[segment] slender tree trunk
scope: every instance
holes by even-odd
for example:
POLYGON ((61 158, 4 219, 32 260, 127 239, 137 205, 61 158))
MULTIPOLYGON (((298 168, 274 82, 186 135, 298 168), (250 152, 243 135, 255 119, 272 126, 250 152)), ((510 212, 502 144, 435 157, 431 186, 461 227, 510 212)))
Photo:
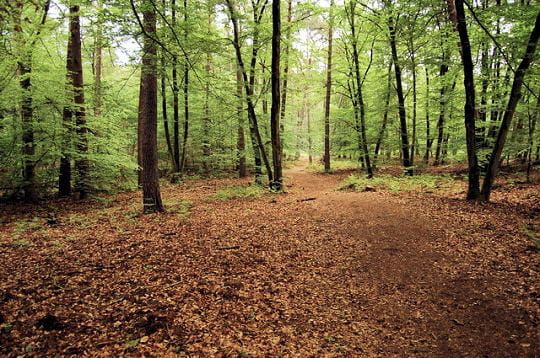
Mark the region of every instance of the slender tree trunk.
POLYGON ((540 112, 540 95, 537 98, 536 108, 534 112, 529 114, 528 142, 527 161, 527 172, 526 176, 527 178, 527 182, 530 182, 530 174, 532 169, 533 161, 533 157, 532 159, 533 154, 535 139, 534 134, 535 134, 537 119, 540 112))
POLYGON ((530 35, 526 50, 522 60, 516 71, 511 90, 509 99, 501 124, 496 141, 491 154, 490 161, 487 168, 483 183, 481 195, 481 200, 489 201, 493 182, 498 171, 499 163, 506 139, 514 113, 521 96, 521 89, 524 78, 533 60, 540 35, 540 11, 537 15, 534 27, 530 35))
POLYGON ((139 123, 138 134, 140 146, 139 153, 141 157, 139 161, 141 166, 141 173, 140 177, 143 191, 143 209, 144 213, 151 213, 163 211, 159 182, 158 167, 157 142, 157 66, 156 61, 157 51, 156 44, 150 36, 155 36, 156 30, 156 19, 155 10, 150 0, 145 0, 143 4, 144 8, 143 13, 143 23, 145 35, 143 39, 143 52, 141 72, 140 92, 139 101, 139 123))
POLYGON ((312 148, 313 144, 311 128, 311 118, 310 107, 306 105, 307 128, 308 140, 308 158, 309 164, 313 164, 313 150, 312 148))
MULTIPOLYGON (((442 82, 440 90, 440 98, 439 102, 440 106, 439 117, 437 123, 437 141, 435 157, 434 166, 441 164, 441 152, 444 139, 444 130, 446 119, 446 110, 448 99, 448 86, 446 82, 445 76, 449 69, 448 64, 442 63, 440 67, 439 76, 442 82)), ((445 61, 444 54, 443 56, 443 61, 445 61)))
MULTIPOLYGON (((241 51, 239 35, 239 29, 237 17, 232 0, 226 0, 227 5, 233 27, 233 43, 239 68, 241 72, 246 96, 247 108, 250 130, 252 135, 252 139, 258 147, 260 149, 254 153, 256 158, 258 151, 267 171, 269 182, 273 182, 273 175, 272 170, 260 133, 255 108, 253 101, 253 91, 255 79, 255 70, 258 48, 258 36, 256 32, 253 38, 251 63, 249 80, 245 67, 241 51)), ((256 24, 259 24, 264 10, 264 5, 258 14, 256 9, 254 9, 254 19, 256 24)))
MULTIPOLYGON (((237 89, 238 103, 237 107, 238 125, 238 131, 237 129, 238 136, 237 140, 238 162, 238 167, 239 177, 243 178, 247 176, 246 160, 246 156, 245 152, 246 148, 245 140, 244 127, 245 126, 244 121, 243 99, 242 84, 242 74, 240 70, 239 66, 237 66, 236 76, 237 84, 237 89)), ((255 145, 253 150, 258 150, 257 146, 255 145)), ((260 162, 259 164, 259 172, 260 170, 260 162)))
POLYGON ((272 5, 272 23, 273 27, 272 36, 272 48, 271 71, 272 98, 271 115, 271 137, 272 147, 273 169, 273 180, 270 184, 270 188, 275 191, 282 191, 282 151, 280 135, 280 60, 281 50, 280 46, 281 36, 281 23, 280 0, 273 0, 272 5))
MULTIPOLYGON (((183 89, 184 111, 184 126, 183 130, 182 151, 181 155, 180 160, 179 172, 183 172, 185 167, 187 151, 187 144, 189 132, 189 59, 186 53, 184 57, 184 74, 183 89)), ((183 5, 184 9, 184 24, 186 24, 188 16, 187 9, 187 0, 184 0, 183 5)), ((184 41, 187 42, 188 34, 187 29, 184 34, 184 41)))
POLYGON ((83 75, 81 45, 79 10, 79 6, 70 6, 70 36, 69 45, 71 49, 72 58, 68 64, 74 96, 74 105, 75 125, 77 137, 76 147, 77 151, 77 156, 75 160, 75 169, 77 174, 75 182, 75 191, 79 193, 79 198, 83 199, 87 197, 89 189, 89 162, 87 158, 88 147, 87 128, 85 112, 84 84, 83 75))
MULTIPOLYGON (((204 107, 203 130, 203 139, 202 143, 203 147, 204 164, 205 171, 209 171, 210 149, 210 128, 211 124, 210 113, 210 107, 209 103, 210 97, 210 79, 212 72, 212 55, 210 51, 206 55, 206 62, 205 69, 207 77, 205 84, 204 94, 205 92, 204 101, 204 107)), ((208 32, 210 33, 212 25, 213 17, 213 6, 209 6, 208 13, 208 32)))
POLYGON ((281 96, 280 119, 281 142, 281 146, 283 149, 283 140, 284 124, 286 113, 287 94, 288 86, 289 63, 290 61, 289 56, 290 52, 291 40, 291 34, 292 12, 292 0, 287 0, 287 23, 285 43, 284 54, 284 67, 282 77, 283 75, 283 84, 281 92, 281 96))
POLYGON ((164 130, 164 134, 167 146, 168 154, 174 169, 175 165, 174 154, 172 145, 171 141, 169 125, 168 120, 167 101, 166 84, 166 63, 165 54, 162 50, 161 57, 161 91, 162 109, 162 113, 164 130))
POLYGON ((332 11, 334 6, 334 0, 331 0, 329 8, 329 17, 328 40, 327 74, 326 83, 325 108, 324 123, 324 164, 325 172, 329 172, 331 167, 330 148, 330 109, 331 97, 332 75, 332 63, 333 41, 333 15, 332 11))
POLYGON ((401 69, 398 58, 396 42, 396 34, 393 17, 389 16, 388 25, 390 36, 390 41, 391 49, 395 72, 396 84, 396 90, 398 101, 398 110, 400 122, 400 127, 401 147, 403 164, 406 175, 413 175, 413 170, 410 158, 410 152, 406 118, 405 101, 403 91, 401 69))
POLYGON ((414 53, 414 49, 411 38, 411 45, 412 51, 411 55, 412 67, 411 72, 412 70, 412 79, 413 85, 412 89, 413 97, 413 104, 412 127, 412 141, 410 153, 410 160, 411 166, 414 165, 414 159, 416 146, 417 136, 417 81, 416 66, 416 62, 414 53))
POLYGON ((479 183, 480 177, 480 170, 477 159, 476 136, 475 88, 474 83, 474 65, 472 61, 471 51, 465 16, 463 0, 455 0, 455 10, 453 6, 452 0, 448 0, 450 16, 456 27, 460 40, 460 51, 464 73, 465 101, 464 111, 466 135, 467 152, 469 171, 467 199, 472 200, 478 199, 480 195, 479 183))
POLYGON ((380 150, 386 131, 388 120, 388 116, 390 100, 391 84, 391 76, 392 62, 390 61, 387 73, 388 80, 387 83, 387 87, 385 95, 385 103, 382 122, 380 131, 379 131, 375 147, 373 163, 374 161, 374 167, 377 162, 380 150))
POLYGON ((426 131, 426 147, 424 157, 424 163, 428 165, 433 141, 430 130, 430 83, 429 72, 427 66, 425 67, 426 85, 426 102, 425 109, 426 131))
POLYGON ((102 59, 103 37, 103 21, 102 16, 103 8, 103 4, 102 0, 97 0, 97 8, 98 14, 96 34, 95 40, 94 59, 94 116, 101 116, 102 98, 102 86, 101 82, 102 76, 102 66, 103 68, 102 59))
MULTIPOLYGON (((46 21, 50 5, 50 1, 46 1, 43 8, 43 15, 37 32, 32 43, 24 43, 24 39, 22 39, 22 31, 17 34, 21 34, 20 45, 24 49, 20 59, 17 64, 17 70, 19 77, 19 84, 22 93, 21 106, 22 137, 23 167, 23 181, 22 186, 25 202, 32 203, 38 201, 38 196, 37 185, 35 177, 35 168, 36 164, 35 157, 34 128, 33 113, 33 103, 31 78, 32 70, 32 54, 33 48, 40 34, 41 30, 46 21)), ((22 29, 21 24, 22 11, 16 15, 17 26, 22 29)))
MULTIPOLYGON (((178 82, 178 58, 175 53, 172 57, 172 80, 173 102, 173 173, 179 173, 180 171, 180 132, 179 128, 180 126, 179 91, 180 93, 178 82)), ((171 0, 171 24, 174 29, 176 26, 176 0, 171 0)), ((173 174, 172 179, 173 182, 179 179, 173 174)))

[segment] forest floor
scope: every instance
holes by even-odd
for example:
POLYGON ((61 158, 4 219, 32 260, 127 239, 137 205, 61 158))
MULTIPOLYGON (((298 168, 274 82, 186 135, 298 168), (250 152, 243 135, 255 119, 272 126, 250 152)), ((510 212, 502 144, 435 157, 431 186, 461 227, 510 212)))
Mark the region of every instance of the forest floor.
POLYGON ((422 190, 395 192, 368 187, 366 192, 336 190, 351 172, 342 170, 332 174, 313 173, 303 163, 286 171, 287 193, 273 194, 250 189, 247 179, 215 179, 190 181, 161 188, 168 210, 164 214, 140 215, 140 192, 125 193, 83 203, 57 199, 40 206, 2 205, 0 215, 0 356, 78 356, 309 357, 536 357, 540 355, 540 255, 531 242, 540 235, 540 184, 504 184, 494 194, 492 203, 473 203, 463 200, 463 191, 422 190))

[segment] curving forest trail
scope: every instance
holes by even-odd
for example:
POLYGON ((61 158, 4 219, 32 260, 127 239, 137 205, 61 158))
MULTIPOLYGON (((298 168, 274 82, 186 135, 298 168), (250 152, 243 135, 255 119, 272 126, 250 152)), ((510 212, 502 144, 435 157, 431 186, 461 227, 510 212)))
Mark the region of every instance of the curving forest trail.
POLYGON ((46 208, 14 207, 0 209, 3 221, 0 231, 0 308, 3 330, 0 334, 0 354, 8 356, 25 355, 150 356, 235 356, 436 357, 536 357, 539 353, 539 255, 528 244, 516 223, 535 213, 516 210, 502 204, 477 204, 426 194, 394 194, 383 192, 355 192, 334 190, 347 173, 327 175, 310 173, 302 163, 286 172, 287 193, 223 200, 215 199, 217 189, 248 182, 242 179, 193 181, 165 188, 163 198, 178 198, 164 215, 130 216, 139 193, 120 194, 111 202, 81 203, 69 208, 58 203, 57 222, 28 229, 17 236, 16 215, 26 215, 27 220, 47 214, 46 208), (25 239, 31 244, 23 248, 13 242, 25 239))

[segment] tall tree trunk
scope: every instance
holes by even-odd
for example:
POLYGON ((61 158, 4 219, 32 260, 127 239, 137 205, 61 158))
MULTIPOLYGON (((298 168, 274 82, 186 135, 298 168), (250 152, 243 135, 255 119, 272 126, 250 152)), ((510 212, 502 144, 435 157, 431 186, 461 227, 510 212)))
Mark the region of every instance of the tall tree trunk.
MULTIPOLYGON (((172 59, 172 80, 173 102, 173 173, 179 173, 181 164, 180 163, 181 158, 180 155, 180 132, 179 128, 180 126, 179 91, 180 93, 178 82, 178 58, 176 54, 173 54, 172 59)), ((176 26, 176 0, 171 0, 171 24, 174 29, 176 26)), ((176 175, 172 175, 172 181, 174 182, 179 179, 176 175)))
POLYGON ((411 45, 412 51, 411 55, 412 69, 411 68, 412 74, 412 79, 413 87, 412 85, 413 101, 412 128, 412 142, 410 152, 410 160, 411 166, 414 165, 414 161, 415 151, 417 139, 417 83, 416 64, 416 60, 415 58, 413 42, 411 36, 411 45))
POLYGON ((171 141, 169 125, 168 120, 167 101, 166 84, 166 63, 165 54, 163 50, 161 53, 161 91, 162 109, 162 113, 164 130, 164 134, 167 146, 168 154, 174 169, 174 155, 171 141))
POLYGON ((36 164, 35 157, 34 128, 33 117, 33 103, 31 78, 33 61, 32 60, 32 54, 33 48, 40 34, 42 28, 46 21, 50 5, 50 0, 47 0, 43 7, 43 15, 39 26, 35 36, 31 43, 24 43, 22 36, 23 32, 21 26, 22 8, 18 8, 21 12, 16 15, 17 26, 22 30, 17 33, 21 36, 19 45, 24 49, 20 59, 17 63, 17 70, 19 77, 19 84, 22 95, 20 116, 21 114, 22 131, 23 173, 23 180, 22 187, 24 194, 24 200, 30 203, 38 201, 37 185, 35 177, 35 168, 36 164))
POLYGON ((328 40, 327 69, 326 88, 325 103, 324 126, 324 166, 325 172, 329 172, 331 168, 330 151, 330 110, 331 96, 332 74, 332 63, 333 41, 333 13, 334 0, 331 0, 329 8, 328 40))
POLYGON ((75 191, 79 193, 79 198, 83 199, 87 197, 89 189, 89 162, 87 158, 88 146, 88 140, 87 135, 88 131, 86 122, 85 111, 84 87, 82 61, 81 44, 79 12, 79 5, 70 6, 70 37, 69 42, 71 57, 67 62, 68 72, 71 77, 70 82, 73 88, 75 124, 77 138, 76 142, 77 156, 75 160, 75 169, 77 174, 75 182, 75 191))
POLYGON ((534 148, 535 139, 534 135, 535 133, 538 116, 540 112, 540 96, 538 96, 536 106, 534 112, 528 114, 529 119, 528 138, 527 162, 527 170, 526 174, 527 182, 530 182, 530 174, 532 169, 533 161, 532 157, 534 148))
POLYGON ((489 200, 494 179, 497 173, 501 156, 513 116, 518 103, 521 97, 521 89, 524 78, 533 60, 540 35, 540 11, 537 15, 534 27, 531 32, 525 53, 521 62, 516 71, 511 90, 509 100, 507 104, 495 144, 493 148, 482 187, 481 199, 487 201, 489 200))
POLYGON ((477 159, 476 136, 476 129, 475 122, 476 118, 475 107, 475 96, 474 77, 473 73, 474 69, 474 65, 472 61, 471 51, 465 16, 463 0, 455 0, 455 9, 453 8, 452 0, 448 0, 450 17, 455 23, 460 40, 460 50, 464 73, 465 101, 464 112, 468 163, 469 171, 467 199, 472 200, 478 199, 480 195, 479 183, 480 177, 480 170, 477 159))
MULTIPOLYGON (((183 172, 185 167, 187 151, 187 144, 189 132, 189 59, 186 53, 184 59, 184 74, 183 89, 184 111, 184 126, 183 130, 182 151, 181 155, 180 160, 179 172, 183 172)), ((186 24, 188 16, 187 9, 187 0, 184 0, 183 4, 184 16, 184 24, 186 24)), ((187 42, 188 34, 187 29, 184 34, 184 41, 187 42)))
POLYGON ((140 157, 141 173, 140 177, 143 191, 143 209, 144 213, 151 213, 163 211, 159 182, 158 167, 157 142, 157 66, 156 61, 157 51, 156 44, 151 36, 155 36, 156 32, 156 19, 155 10, 150 0, 145 0, 143 3, 144 8, 143 13, 143 29, 145 33, 143 40, 143 51, 141 73, 138 120, 139 123, 138 134, 140 146, 139 153, 140 157))
POLYGON ((426 147, 424 157, 424 163, 427 164, 429 163, 429 158, 430 156, 433 139, 430 132, 430 83, 429 72, 427 66, 425 67, 426 85, 426 102, 425 109, 426 131, 426 147))
POLYGON ((97 0, 97 9, 98 13, 97 20, 97 26, 95 39, 94 60, 94 116, 101 116, 102 98, 102 66, 103 68, 102 59, 103 37, 103 18, 102 14, 103 10, 103 4, 102 0, 97 0))
POLYGON ((311 118, 310 107, 306 105, 306 110, 307 124, 308 144, 308 158, 309 164, 313 164, 313 150, 312 148, 313 144, 311 128, 311 118))
MULTIPOLYGON (((246 147, 244 129, 245 124, 244 117, 243 103, 244 101, 243 97, 242 84, 242 74, 240 70, 239 66, 237 66, 236 76, 237 84, 237 89, 238 103, 237 107, 238 125, 237 133, 238 133, 237 143, 238 159, 238 167, 239 177, 243 178, 247 176, 246 159, 246 155, 245 153, 246 147)), ((258 149, 255 144, 254 151, 258 149)), ((260 171, 260 162, 259 164, 259 173, 260 171)), ((259 175, 260 178, 260 172, 259 175)))
POLYGON ((398 101, 398 110, 400 122, 400 126, 401 148, 403 164, 406 175, 413 175, 413 170, 410 158, 410 152, 406 116, 405 101, 403 92, 401 70, 397 53, 396 38, 396 31, 394 25, 394 21, 392 16, 389 16, 388 25, 390 36, 390 42, 393 61, 394 65, 396 84, 396 90, 398 101))
POLYGON ((281 92, 280 122, 281 140, 281 146, 283 149, 283 139, 284 125, 286 113, 287 94, 288 86, 289 63, 290 61, 289 57, 290 53, 291 39, 292 8, 292 0, 287 0, 287 24, 285 37, 284 60, 285 62, 282 76, 283 78, 283 84, 281 92))
MULTIPOLYGON (((209 162, 210 158, 210 128, 211 124, 210 113, 210 107, 209 103, 210 97, 210 80, 212 72, 212 55, 210 51, 206 55, 206 61, 205 70, 207 77, 205 84, 204 94, 204 106, 203 129, 203 138, 202 143, 203 147, 204 167, 207 172, 210 168, 209 162)), ((208 31, 210 34, 212 25, 213 17, 213 6, 208 6, 208 31)))
POLYGON ((282 151, 280 135, 280 60, 281 50, 280 46, 281 36, 281 23, 280 0, 273 0, 272 5, 272 48, 271 71, 272 102, 271 109, 271 137, 272 147, 273 169, 273 180, 270 184, 270 188, 275 191, 282 191, 282 151))
MULTIPOLYGON (((238 21, 232 0, 226 0, 226 4, 228 8, 230 17, 233 27, 233 44, 235 51, 238 65, 242 74, 242 80, 246 97, 247 108, 250 130, 252 137, 252 141, 259 149, 254 151, 256 156, 258 151, 267 171, 269 182, 273 182, 273 175, 271 166, 260 134, 257 117, 255 110, 255 106, 253 102, 253 91, 255 79, 255 70, 258 48, 258 35, 256 30, 253 37, 251 64, 250 69, 250 74, 249 79, 245 67, 241 51, 238 21)), ((254 19, 256 24, 260 24, 260 22, 266 3, 259 12, 254 8, 254 19)))
POLYGON ((437 123, 437 141, 434 164, 436 166, 441 164, 441 152, 444 139, 444 132, 446 112, 446 108, 448 100, 448 86, 446 82, 445 76, 449 69, 448 65, 444 63, 445 59, 444 53, 443 55, 443 62, 440 67, 439 73, 439 77, 441 80, 440 96, 439 103, 440 107, 439 112, 439 117, 437 123))
POLYGON ((385 134, 388 121, 388 116, 390 100, 391 84, 391 76, 392 62, 390 61, 387 73, 388 80, 387 81, 387 86, 385 96, 385 103, 381 128, 378 134, 376 143, 375 148, 373 161, 375 166, 376 165, 383 139, 385 134))

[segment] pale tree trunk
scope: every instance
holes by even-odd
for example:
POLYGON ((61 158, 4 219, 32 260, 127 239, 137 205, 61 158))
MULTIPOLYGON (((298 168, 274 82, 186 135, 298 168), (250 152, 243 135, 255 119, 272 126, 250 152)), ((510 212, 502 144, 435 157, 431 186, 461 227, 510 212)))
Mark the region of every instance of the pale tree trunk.
POLYGON ((373 160, 374 166, 376 165, 378 158, 380 150, 386 131, 388 120, 388 116, 390 100, 391 84, 391 76, 392 62, 390 61, 387 73, 388 80, 387 81, 387 86, 385 96, 385 103, 384 107, 383 118, 380 130, 378 134, 374 152, 374 156, 373 160))

